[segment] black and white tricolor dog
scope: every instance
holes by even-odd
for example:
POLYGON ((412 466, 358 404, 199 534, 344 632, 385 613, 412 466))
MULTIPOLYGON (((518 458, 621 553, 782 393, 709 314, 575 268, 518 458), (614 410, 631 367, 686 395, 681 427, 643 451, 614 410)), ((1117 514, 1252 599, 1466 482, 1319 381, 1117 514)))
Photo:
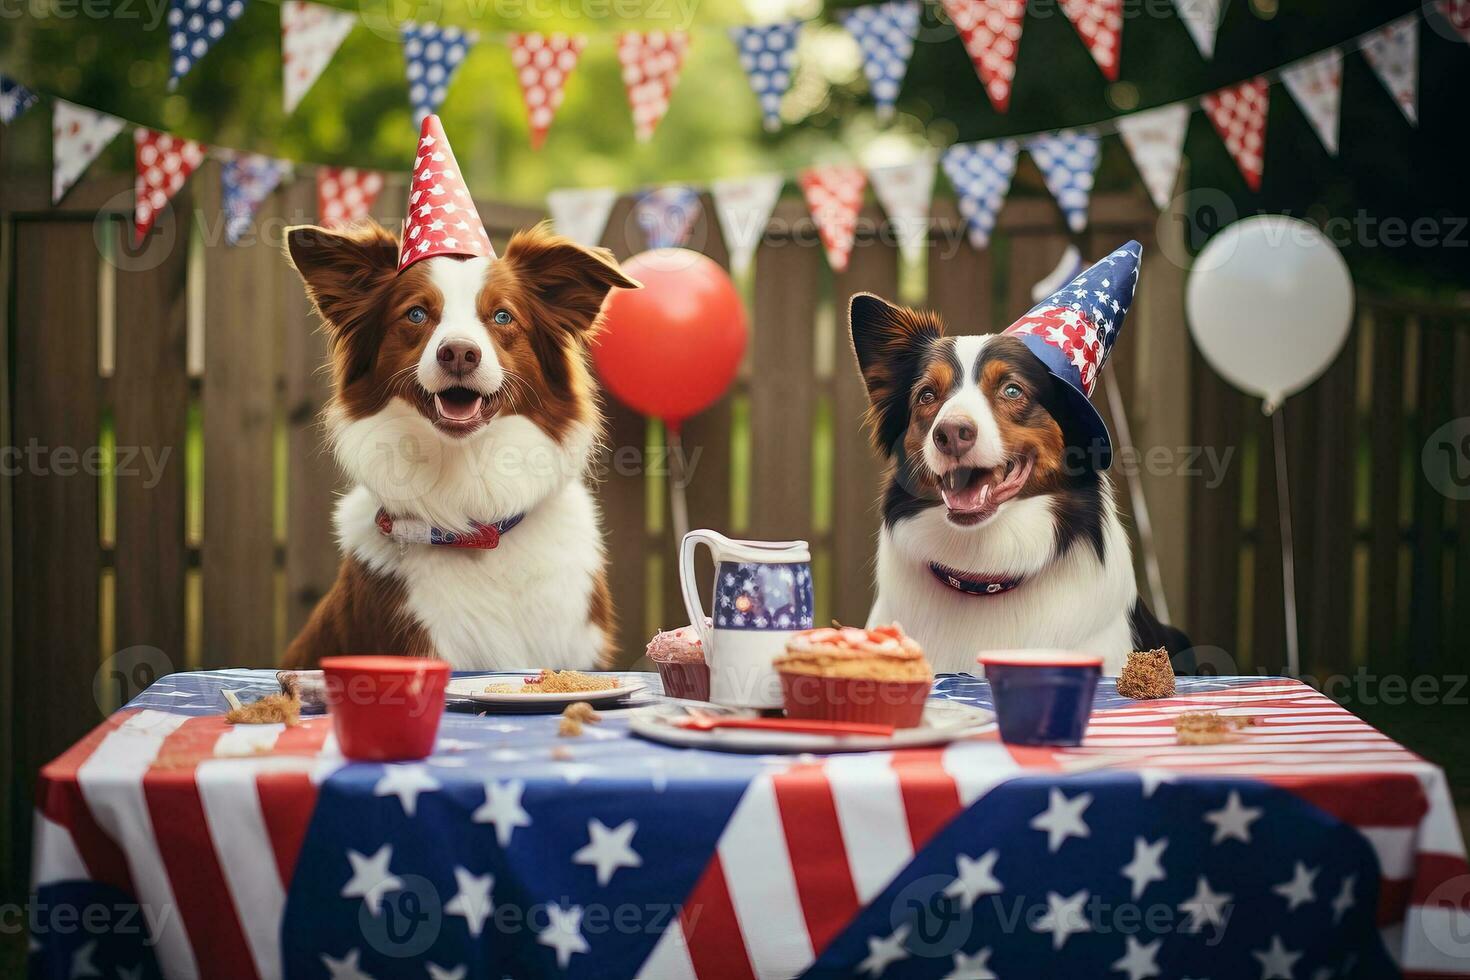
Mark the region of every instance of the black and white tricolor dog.
POLYGON ((923 645, 936 671, 974 670, 976 653, 990 649, 1057 648, 1101 654, 1106 674, 1118 674, 1129 650, 1168 647, 1172 653, 1189 646, 1182 633, 1159 623, 1138 595, 1127 536, 1106 473, 1112 454, 1106 427, 1088 398, 1122 324, 1136 283, 1140 246, 1132 241, 1063 286, 1000 334, 948 337, 938 315, 894 306, 871 294, 855 295, 850 306, 851 337, 870 400, 868 425, 877 447, 889 460, 877 561, 877 598, 871 622, 898 622, 923 645))

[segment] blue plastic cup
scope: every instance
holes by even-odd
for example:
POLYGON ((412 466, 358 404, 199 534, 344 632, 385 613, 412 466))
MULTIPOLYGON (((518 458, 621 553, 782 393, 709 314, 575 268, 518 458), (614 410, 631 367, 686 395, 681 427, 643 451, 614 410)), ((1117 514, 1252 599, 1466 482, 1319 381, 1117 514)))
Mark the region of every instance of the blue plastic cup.
POLYGON ((1032 746, 1075 746, 1081 744, 1091 712, 1102 661, 1100 656, 1059 650, 1009 650, 981 653, 978 658, 992 689, 1000 736, 1004 743, 1032 746))

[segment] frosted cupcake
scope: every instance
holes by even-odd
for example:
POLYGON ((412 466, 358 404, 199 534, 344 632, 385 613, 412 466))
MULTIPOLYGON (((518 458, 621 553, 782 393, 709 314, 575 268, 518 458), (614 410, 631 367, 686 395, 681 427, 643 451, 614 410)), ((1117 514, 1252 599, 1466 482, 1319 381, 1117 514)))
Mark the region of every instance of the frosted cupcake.
POLYGON ((705 701, 709 699, 710 673, 698 632, 692 624, 678 629, 657 633, 647 645, 646 654, 658 669, 665 694, 682 699, 705 701))
POLYGON ((821 628, 797 633, 788 641, 786 654, 772 661, 781 679, 786 713, 793 718, 868 722, 913 728, 921 723, 925 702, 932 686, 933 673, 918 643, 895 624, 869 629, 846 627, 821 628))

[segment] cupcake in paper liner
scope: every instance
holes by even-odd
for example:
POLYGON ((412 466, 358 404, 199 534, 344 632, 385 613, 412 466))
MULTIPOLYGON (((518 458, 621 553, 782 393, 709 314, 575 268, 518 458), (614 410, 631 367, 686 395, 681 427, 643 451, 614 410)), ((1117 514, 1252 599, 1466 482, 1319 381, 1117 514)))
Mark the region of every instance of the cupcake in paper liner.
POLYGON ((786 653, 772 662, 780 677, 787 716, 792 718, 889 724, 902 729, 921 725, 925 702, 932 687, 933 673, 918 643, 897 624, 867 629, 840 626, 803 631, 789 638, 786 653))
POLYGON ((666 695, 687 700, 709 701, 710 673, 698 631, 692 625, 658 633, 647 645, 646 654, 656 666, 666 695))

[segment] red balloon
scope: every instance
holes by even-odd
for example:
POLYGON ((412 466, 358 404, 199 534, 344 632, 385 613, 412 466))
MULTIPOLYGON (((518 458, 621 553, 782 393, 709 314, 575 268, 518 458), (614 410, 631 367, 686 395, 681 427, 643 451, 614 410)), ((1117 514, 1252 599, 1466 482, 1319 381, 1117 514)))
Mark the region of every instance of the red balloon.
POLYGON ((641 253, 621 264, 624 271, 644 286, 636 290, 613 289, 604 307, 605 326, 592 343, 592 355, 599 377, 616 398, 640 412, 661 419, 672 428, 718 400, 727 391, 737 372, 747 341, 746 315, 738 291, 725 270, 707 256, 685 249, 660 249, 641 253))

